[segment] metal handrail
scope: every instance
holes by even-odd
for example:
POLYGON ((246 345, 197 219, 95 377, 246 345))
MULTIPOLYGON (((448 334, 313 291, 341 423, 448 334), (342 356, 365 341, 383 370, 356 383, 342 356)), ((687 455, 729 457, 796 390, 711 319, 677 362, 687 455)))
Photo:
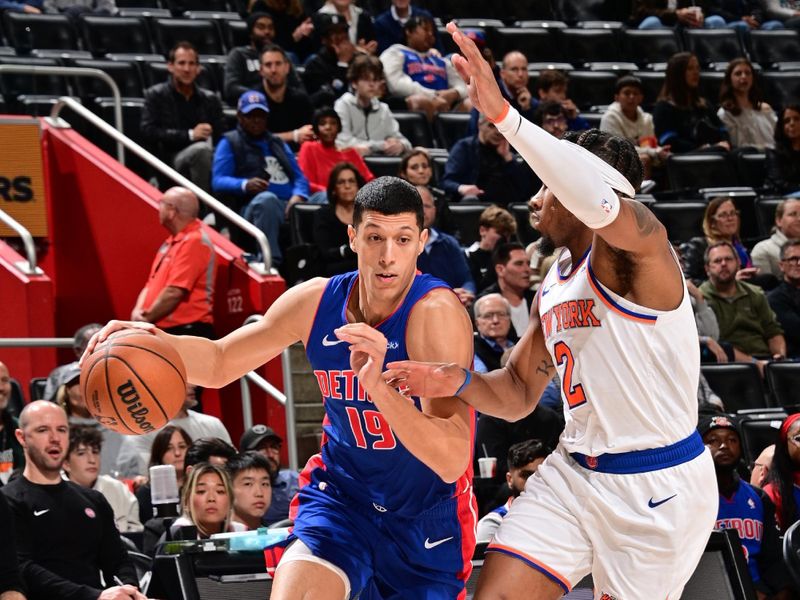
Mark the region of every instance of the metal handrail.
MULTIPOLYGON (((123 124, 121 104, 121 93, 115 81, 105 72, 99 69, 78 67, 57 67, 22 65, 0 65, 0 74, 5 73, 28 74, 36 76, 51 75, 69 76, 98 78, 108 84, 111 89, 114 100, 114 117, 116 128, 119 132, 123 133, 123 124)), ((119 163, 125 164, 123 145, 118 140, 117 145, 117 152, 119 163)))
POLYGON ((23 262, 18 262, 15 266, 21 271, 29 275, 39 275, 43 273, 37 266, 37 257, 33 238, 29 230, 0 208, 0 221, 15 231, 21 238, 26 252, 28 263, 28 269, 26 270, 23 262))
POLYGON ((74 342, 74 338, 0 338, 0 348, 33 347, 73 347, 74 342))
POLYGON ((221 213, 224 217, 255 238, 263 258, 264 263, 250 262, 249 267, 263 275, 270 274, 272 258, 267 238, 264 232, 222 203, 138 144, 122 134, 74 99, 66 96, 60 98, 52 110, 50 119, 57 120, 63 107, 67 106, 105 133, 153 167, 179 184, 195 193, 204 204, 217 213, 221 213))

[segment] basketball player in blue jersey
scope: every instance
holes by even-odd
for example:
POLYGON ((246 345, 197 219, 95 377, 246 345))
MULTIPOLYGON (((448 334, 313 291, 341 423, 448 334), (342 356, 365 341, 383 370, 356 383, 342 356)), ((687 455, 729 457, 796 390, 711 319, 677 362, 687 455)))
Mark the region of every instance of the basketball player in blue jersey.
POLYGON ((477 510, 471 486, 471 474, 474 412, 456 397, 431 399, 405 396, 383 382, 385 361, 408 359, 451 362, 467 368, 473 359, 471 321, 455 294, 443 281, 416 272, 416 261, 427 241, 421 197, 413 186, 395 177, 381 177, 361 188, 356 198, 349 245, 358 256, 358 271, 327 279, 315 279, 285 291, 258 322, 241 328, 216 342, 196 337, 168 335, 149 324, 112 321, 90 342, 87 354, 114 330, 132 326, 149 331, 172 344, 182 356, 190 383, 207 387, 221 387, 257 368, 297 341, 303 341, 323 397, 326 412, 321 454, 307 464, 305 476, 311 482, 299 492, 293 540, 278 565, 271 598, 328 600, 393 598, 450 600, 465 597, 465 582, 470 573, 477 510))
POLYGON ((390 363, 385 379, 427 397, 457 395, 481 412, 514 421, 531 412, 556 370, 560 377, 566 424, 557 449, 526 482, 525 491, 511 506, 488 549, 475 598, 483 600, 534 598, 542 600, 559 598, 586 575, 593 574, 596 599, 677 598, 696 567, 715 521, 717 498, 713 462, 696 429, 699 349, 689 296, 664 228, 647 208, 632 199, 643 175, 635 148, 627 141, 595 130, 567 135, 571 141, 558 140, 524 119, 502 99, 491 69, 473 43, 451 23, 448 27, 463 54, 452 59, 469 87, 472 103, 491 119, 545 184, 530 203, 533 224, 553 246, 565 248, 540 285, 528 329, 514 349, 505 368, 479 376, 453 364, 390 363))

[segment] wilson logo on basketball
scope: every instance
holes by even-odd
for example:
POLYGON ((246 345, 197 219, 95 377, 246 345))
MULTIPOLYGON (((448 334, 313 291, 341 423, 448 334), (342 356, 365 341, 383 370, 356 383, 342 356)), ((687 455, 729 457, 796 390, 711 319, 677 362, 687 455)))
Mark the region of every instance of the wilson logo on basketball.
POLYGON ((117 388, 117 393, 136 423, 143 432, 155 431, 155 427, 146 419, 150 411, 140 403, 140 397, 138 391, 130 379, 117 388))

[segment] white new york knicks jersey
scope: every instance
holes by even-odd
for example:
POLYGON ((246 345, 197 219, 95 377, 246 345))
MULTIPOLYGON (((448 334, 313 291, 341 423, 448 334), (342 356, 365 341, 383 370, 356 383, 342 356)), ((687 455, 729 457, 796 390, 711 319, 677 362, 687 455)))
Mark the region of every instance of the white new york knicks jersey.
MULTIPOLYGON (((684 285, 683 299, 677 310, 658 311, 641 307, 609 291, 593 275, 590 264, 591 249, 570 271, 570 254, 566 248, 545 277, 538 294, 538 309, 545 340, 560 377, 566 425, 560 441, 566 450, 593 456, 662 447, 682 440, 694 430, 697 422, 697 390, 699 374, 699 348, 697 332, 689 297, 684 285)), ((675 277, 677 273, 665 273, 664 277, 675 277)))

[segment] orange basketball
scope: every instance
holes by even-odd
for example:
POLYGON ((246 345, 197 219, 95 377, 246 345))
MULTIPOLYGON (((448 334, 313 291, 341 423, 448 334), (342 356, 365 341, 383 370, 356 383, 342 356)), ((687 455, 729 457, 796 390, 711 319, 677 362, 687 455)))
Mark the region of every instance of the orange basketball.
POLYGON ((112 334, 105 342, 98 346, 85 362, 81 370, 80 384, 89 412, 104 426, 126 435, 136 435, 155 431, 163 426, 181 410, 186 396, 186 374, 182 359, 175 349, 154 335, 129 329, 112 334))

